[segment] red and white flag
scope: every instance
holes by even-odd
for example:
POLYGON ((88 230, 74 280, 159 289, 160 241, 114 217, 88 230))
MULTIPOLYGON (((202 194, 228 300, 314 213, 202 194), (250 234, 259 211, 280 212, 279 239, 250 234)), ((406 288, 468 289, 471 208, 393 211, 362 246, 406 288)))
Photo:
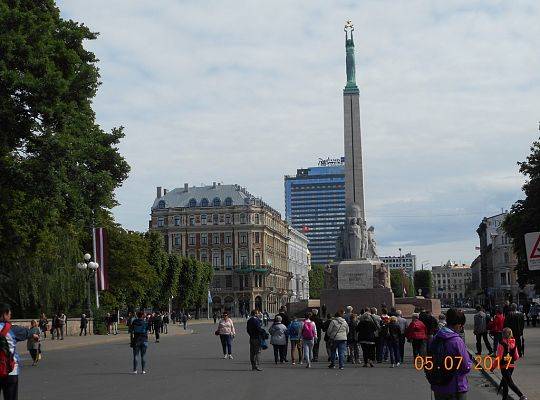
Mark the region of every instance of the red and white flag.
POLYGON ((94 259, 99 265, 96 275, 96 287, 100 290, 106 290, 109 288, 108 267, 108 244, 106 232, 105 228, 93 228, 94 259))
POLYGON ((311 232, 310 231, 311 229, 307 226, 303 226, 302 228, 302 232, 305 233, 311 232))

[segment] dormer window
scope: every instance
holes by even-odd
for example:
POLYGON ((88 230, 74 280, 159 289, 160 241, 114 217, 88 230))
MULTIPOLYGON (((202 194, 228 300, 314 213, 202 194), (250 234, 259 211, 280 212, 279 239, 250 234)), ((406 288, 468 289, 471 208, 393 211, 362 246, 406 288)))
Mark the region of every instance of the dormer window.
POLYGON ((232 198, 228 197, 227 197, 224 202, 224 205, 227 206, 232 206, 232 198))
POLYGON ((158 203, 158 209, 164 209, 166 205, 165 201, 164 200, 160 200, 158 203))
POLYGON ((207 207, 209 206, 209 202, 207 198, 203 198, 201 201, 201 207, 207 207))
POLYGON ((221 206, 221 202, 220 198, 217 197, 213 199, 213 206, 215 207, 219 207, 221 206))
POLYGON ((196 207, 197 204, 196 199, 192 198, 193 199, 190 199, 188 204, 190 208, 196 207))

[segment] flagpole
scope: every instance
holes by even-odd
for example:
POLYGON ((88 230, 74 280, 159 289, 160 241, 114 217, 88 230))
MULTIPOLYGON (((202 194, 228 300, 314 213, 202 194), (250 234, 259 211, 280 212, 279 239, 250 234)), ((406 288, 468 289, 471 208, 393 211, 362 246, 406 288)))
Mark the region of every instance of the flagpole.
MULTIPOLYGON (((98 273, 97 269, 94 273, 95 281, 95 287, 96 305, 96 309, 99 309, 100 305, 99 304, 99 298, 98 277, 98 273)), ((96 237, 96 228, 92 226, 93 246, 93 253, 94 261, 97 262, 97 258, 96 237)), ((101 268, 104 266, 100 265, 98 266, 101 268)))

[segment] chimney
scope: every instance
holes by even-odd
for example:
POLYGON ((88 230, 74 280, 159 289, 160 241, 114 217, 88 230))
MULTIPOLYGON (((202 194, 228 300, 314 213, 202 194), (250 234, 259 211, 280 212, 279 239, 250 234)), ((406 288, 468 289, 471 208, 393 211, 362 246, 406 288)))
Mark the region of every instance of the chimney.
POLYGON ((184 192, 188 193, 186 192, 188 192, 189 185, 188 183, 184 183, 184 192))
POLYGON ((165 196, 167 193, 167 189, 163 189, 163 195, 165 196))
POLYGON ((162 187, 158 186, 156 192, 156 194, 157 198, 161 198, 162 196, 162 187))
POLYGON ((215 190, 216 186, 216 182, 213 182, 212 186, 215 190))

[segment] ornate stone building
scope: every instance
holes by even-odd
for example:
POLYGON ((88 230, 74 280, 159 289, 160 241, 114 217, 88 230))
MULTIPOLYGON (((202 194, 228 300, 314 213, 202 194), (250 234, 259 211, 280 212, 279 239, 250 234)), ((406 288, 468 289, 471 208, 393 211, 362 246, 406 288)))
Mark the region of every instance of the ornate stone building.
POLYGON ((308 249, 308 243, 309 241, 306 235, 291 227, 288 227, 288 270, 291 274, 290 288, 292 293, 291 298, 291 302, 298 302, 304 300, 309 300, 309 272, 311 269, 311 257, 310 252, 308 249))
POLYGON ((168 191, 157 187, 157 195, 151 210, 150 229, 161 232, 164 236, 168 251, 195 258, 201 261, 211 263, 214 268, 214 278, 211 285, 212 307, 214 311, 227 311, 235 316, 255 308, 273 313, 278 311, 279 307, 289 302, 291 295, 290 285, 291 275, 288 271, 288 251, 287 246, 288 228, 280 213, 238 185, 224 185, 215 183, 209 186, 191 187, 186 183, 184 187, 168 191))

